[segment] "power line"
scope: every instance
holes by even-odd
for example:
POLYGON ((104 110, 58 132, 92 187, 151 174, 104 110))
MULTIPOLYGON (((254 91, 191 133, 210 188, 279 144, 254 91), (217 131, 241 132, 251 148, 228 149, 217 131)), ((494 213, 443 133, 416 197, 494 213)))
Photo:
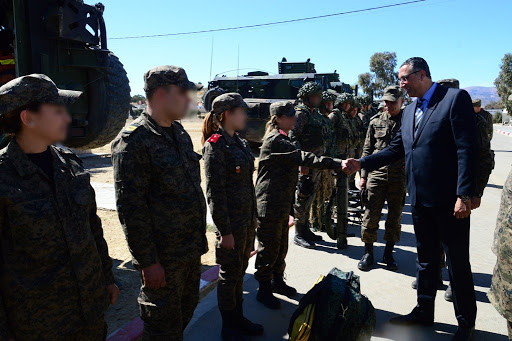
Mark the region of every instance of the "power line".
POLYGON ((198 34, 225 31, 237 30, 269 26, 290 23, 313 20, 318 19, 351 14, 371 11, 388 8, 401 6, 428 1, 426 0, 414 0, 411 1, 393 4, 374 7, 343 12, 310 17, 286 20, 267 23, 223 28, 196 31, 172 33, 160 34, 137 36, 133 36, 119 37, 109 38, 110 40, 150 38, 170 36, 177 36, 198 34))

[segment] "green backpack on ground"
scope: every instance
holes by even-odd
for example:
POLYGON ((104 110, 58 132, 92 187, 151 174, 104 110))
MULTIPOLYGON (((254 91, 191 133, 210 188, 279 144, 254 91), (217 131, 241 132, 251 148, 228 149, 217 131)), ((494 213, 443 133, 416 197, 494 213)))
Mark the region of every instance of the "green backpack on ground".
POLYGON ((311 289, 301 300, 299 306, 292 316, 289 327, 289 335, 296 335, 294 328, 295 322, 303 313, 306 308, 310 309, 314 307, 315 311, 312 323, 310 322, 311 332, 308 338, 302 339, 311 341, 332 340, 349 341, 370 340, 376 325, 376 315, 375 310, 368 298, 360 293, 360 286, 359 277, 350 272, 346 273, 334 267, 325 278, 311 289))

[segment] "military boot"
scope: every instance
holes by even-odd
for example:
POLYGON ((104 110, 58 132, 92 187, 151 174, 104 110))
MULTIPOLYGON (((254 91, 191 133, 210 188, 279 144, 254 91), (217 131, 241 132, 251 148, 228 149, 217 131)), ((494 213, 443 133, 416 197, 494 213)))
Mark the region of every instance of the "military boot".
POLYGON ((236 311, 221 311, 222 321, 222 327, 221 336, 223 341, 245 341, 248 339, 243 336, 237 325, 236 311))
POLYGON ((311 225, 308 223, 306 226, 305 234, 305 238, 309 241, 310 241, 314 242, 323 241, 323 238, 319 235, 316 234, 311 231, 311 225))
POLYGON ((450 283, 447 288, 444 295, 445 300, 449 302, 453 302, 453 295, 452 290, 451 283, 450 283))
POLYGON ((365 243, 365 253, 362 258, 358 264, 358 269, 363 270, 361 271, 366 271, 370 270, 374 262, 373 249, 373 243, 365 243))
POLYGON ((279 300, 273 294, 272 289, 272 285, 270 281, 264 281, 266 282, 262 282, 258 283, 260 284, 257 295, 257 300, 270 309, 277 310, 281 308, 281 304, 279 300))
POLYGON ((275 293, 281 294, 288 297, 293 297, 297 294, 297 290, 294 288, 286 284, 284 280, 283 276, 274 276, 274 278, 272 281, 272 291, 275 293))
POLYGON ((243 311, 243 299, 237 304, 236 309, 237 327, 243 335, 251 335, 255 336, 263 334, 264 328, 262 325, 254 323, 245 317, 243 311))
POLYGON ((398 269, 398 266, 393 256, 394 243, 392 242, 387 242, 386 245, 383 258, 383 263, 387 264, 386 265, 386 269, 389 270, 394 271, 398 269))
POLYGON ((306 229, 309 229, 306 225, 298 223, 296 223, 295 225, 296 233, 295 231, 294 243, 299 246, 306 248, 313 248, 315 247, 315 243, 307 238, 306 235, 306 229))
POLYGON ((346 249, 348 248, 348 244, 347 237, 346 235, 339 235, 337 238, 337 248, 341 250, 346 249))

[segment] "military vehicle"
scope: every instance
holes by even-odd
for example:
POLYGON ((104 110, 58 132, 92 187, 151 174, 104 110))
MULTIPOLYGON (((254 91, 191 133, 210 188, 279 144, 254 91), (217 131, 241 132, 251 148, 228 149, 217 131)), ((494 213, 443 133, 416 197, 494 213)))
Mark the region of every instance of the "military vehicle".
POLYGON ((278 64, 278 74, 271 75, 267 72, 261 71, 250 72, 246 75, 236 77, 216 76, 208 85, 208 90, 203 97, 205 110, 210 111, 212 102, 215 97, 225 92, 239 92, 249 106, 247 130, 242 132, 248 141, 253 144, 260 144, 264 135, 266 123, 269 119, 269 107, 271 103, 285 100, 296 101, 298 91, 305 82, 314 81, 322 85, 324 90, 332 89, 340 93, 344 92, 357 94, 357 84, 354 88, 340 81, 339 75, 336 70, 332 73, 317 73, 314 64, 309 59, 305 62, 289 62, 284 58, 278 64))
POLYGON ((47 75, 56 83, 59 88, 83 91, 83 96, 70 107, 72 122, 68 138, 65 144, 69 147, 84 149, 100 147, 110 142, 123 127, 130 111, 130 91, 129 82, 123 66, 116 56, 108 50, 106 26, 103 17, 104 6, 100 3, 93 6, 85 4, 80 0, 0 0, 0 85, 16 77, 33 73, 42 73, 47 75))

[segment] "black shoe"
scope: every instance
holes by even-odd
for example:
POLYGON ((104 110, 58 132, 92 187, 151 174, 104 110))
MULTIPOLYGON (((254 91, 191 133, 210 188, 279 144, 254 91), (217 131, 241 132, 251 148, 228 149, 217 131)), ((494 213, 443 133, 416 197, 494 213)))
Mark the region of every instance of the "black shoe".
POLYGON ((309 241, 315 242, 322 241, 323 241, 323 238, 321 236, 314 233, 313 233, 309 227, 309 225, 307 225, 307 227, 305 231, 305 235, 304 237, 309 241))
POLYGON ((348 248, 348 244, 347 239, 346 237, 338 237, 337 240, 337 248, 341 250, 343 249, 347 249, 348 248))
POLYGON ((315 243, 311 241, 309 241, 300 236, 296 235, 295 235, 294 239, 294 243, 299 246, 301 247, 310 249, 315 248, 315 243))
POLYGON ((387 270, 394 271, 398 269, 398 266, 392 255, 388 256, 384 256, 383 261, 384 264, 386 264, 386 268, 387 270))
POLYGON ((278 277, 275 277, 272 281, 272 292, 277 293, 291 298, 297 295, 297 290, 294 288, 286 284, 282 276, 278 277))
POLYGON ((450 283, 447 288, 444 295, 444 299, 449 302, 453 302, 453 298, 452 291, 451 283, 450 283))
POLYGON ((474 333, 475 329, 474 325, 473 327, 463 326, 459 326, 459 327, 452 340, 455 341, 467 341, 472 340, 474 333))
POLYGON ((221 311, 222 321, 222 327, 221 336, 223 341, 245 341, 248 339, 243 336, 240 330, 237 326, 237 317, 236 319, 237 313, 234 311, 221 311))
POLYGON ((411 287, 415 290, 417 289, 417 280, 416 279, 411 283, 411 287))
POLYGON ((273 295, 272 290, 272 286, 270 281, 266 282, 260 282, 260 286, 257 294, 256 299, 268 308, 270 309, 277 310, 281 308, 281 304, 279 300, 273 295))
POLYGON ((432 326, 434 322, 433 311, 430 314, 425 312, 418 307, 415 307, 411 313, 407 315, 402 315, 391 318, 389 322, 392 324, 401 325, 415 325, 428 326, 432 326))
POLYGON ((373 254, 369 253, 365 253, 362 258, 359 262, 358 265, 358 269, 364 271, 369 271, 371 268, 374 262, 374 259, 373 254))
POLYGON ((240 300, 237 304, 235 312, 236 312, 236 318, 235 325, 239 330, 242 335, 254 335, 254 336, 263 334, 264 328, 262 325, 254 323, 245 317, 243 311, 243 300, 240 300))

